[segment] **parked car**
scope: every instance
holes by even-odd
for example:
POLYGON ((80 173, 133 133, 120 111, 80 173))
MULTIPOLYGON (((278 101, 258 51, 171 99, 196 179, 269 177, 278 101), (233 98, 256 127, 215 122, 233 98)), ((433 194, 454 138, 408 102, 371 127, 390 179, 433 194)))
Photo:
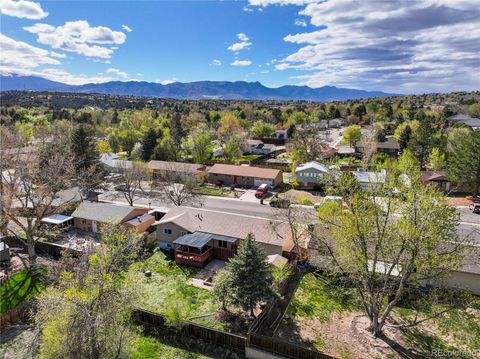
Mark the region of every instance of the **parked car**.
POLYGON ((290 205, 290 201, 287 199, 280 198, 276 198, 272 200, 269 203, 271 207, 280 208, 288 208, 290 205))
POLYGON ((126 185, 124 184, 119 184, 121 185, 116 185, 114 188, 115 191, 120 191, 124 192, 128 191, 128 189, 126 185))
POLYGON ((480 214, 480 203, 475 203, 470 206, 471 211, 474 213, 480 214))
POLYGON ((261 184, 257 189, 255 193, 255 197, 260 198, 264 197, 268 192, 270 190, 270 186, 267 184, 261 184))

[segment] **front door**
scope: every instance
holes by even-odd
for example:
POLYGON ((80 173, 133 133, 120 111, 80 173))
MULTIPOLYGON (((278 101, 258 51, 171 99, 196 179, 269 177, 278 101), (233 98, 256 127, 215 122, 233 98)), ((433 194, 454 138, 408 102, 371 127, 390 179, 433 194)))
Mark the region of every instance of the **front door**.
POLYGON ((96 221, 92 221, 92 231, 93 233, 97 233, 98 231, 97 223, 96 221))

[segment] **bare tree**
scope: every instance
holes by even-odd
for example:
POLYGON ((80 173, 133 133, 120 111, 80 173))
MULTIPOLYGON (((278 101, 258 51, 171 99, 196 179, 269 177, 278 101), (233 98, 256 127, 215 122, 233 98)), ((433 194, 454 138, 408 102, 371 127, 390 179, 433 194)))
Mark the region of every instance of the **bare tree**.
POLYGON ((133 205, 135 200, 138 199, 139 195, 144 192, 143 186, 145 181, 149 180, 149 172, 147 166, 143 163, 135 161, 121 161, 119 165, 119 172, 121 176, 117 180, 125 198, 131 207, 133 205))
POLYGON ((377 151, 377 147, 378 143, 375 131, 371 131, 366 134, 362 136, 360 140, 359 147, 361 148, 362 154, 363 165, 364 167, 365 168, 369 166, 373 157, 377 151))
POLYGON ((197 173, 190 170, 188 164, 175 163, 169 166, 165 169, 159 172, 152 184, 153 187, 159 191, 161 195, 165 197, 170 202, 175 206, 189 205, 192 206, 198 206, 202 205, 201 196, 197 193, 196 188, 201 181, 197 173))
POLYGON ((70 205, 76 198, 62 198, 61 194, 63 190, 71 187, 74 173, 69 154, 69 146, 62 138, 58 138, 53 141, 40 146, 37 152, 23 153, 19 148, 9 154, 8 158, 2 157, 2 207, 3 215, 17 226, 24 234, 25 238, 19 238, 26 245, 30 263, 35 263, 35 241, 48 234, 41 224, 41 219, 55 213, 60 213, 70 205))
POLYGON ((295 253, 295 261, 301 261, 305 259, 307 255, 307 249, 309 241, 311 237, 311 230, 308 225, 314 220, 310 211, 302 207, 291 205, 285 209, 279 208, 273 211, 276 221, 272 221, 272 225, 275 231, 279 230, 279 226, 287 226, 290 238, 293 242, 293 246, 291 252, 295 253))
POLYGON ((325 157, 325 151, 329 149, 330 135, 330 131, 321 131, 308 124, 305 127, 297 130, 291 139, 288 143, 289 152, 293 160, 299 163, 302 163, 314 160, 318 160, 325 157))

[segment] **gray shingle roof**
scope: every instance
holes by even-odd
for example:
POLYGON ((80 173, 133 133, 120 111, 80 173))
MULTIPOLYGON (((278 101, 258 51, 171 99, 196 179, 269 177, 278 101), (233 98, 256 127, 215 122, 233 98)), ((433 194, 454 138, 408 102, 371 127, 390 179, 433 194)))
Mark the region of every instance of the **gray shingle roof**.
POLYGON ((258 242, 267 243, 283 246, 284 242, 288 239, 289 233, 287 225, 278 221, 257 217, 223 212, 203 209, 188 207, 174 207, 156 224, 173 223, 185 229, 190 232, 203 232, 237 238, 241 239, 246 238, 249 233, 253 234, 258 242))
POLYGON ((95 221, 103 223, 108 223, 117 224, 122 223, 123 219, 128 216, 131 212, 135 210, 135 207, 110 203, 100 202, 96 202, 84 201, 80 203, 80 204, 72 214, 71 216, 75 218, 79 218, 84 219, 95 221))
POLYGON ((207 171, 211 174, 218 174, 235 176, 239 176, 259 178, 274 179, 282 172, 279 170, 249 166, 240 166, 224 164, 215 164, 207 171))

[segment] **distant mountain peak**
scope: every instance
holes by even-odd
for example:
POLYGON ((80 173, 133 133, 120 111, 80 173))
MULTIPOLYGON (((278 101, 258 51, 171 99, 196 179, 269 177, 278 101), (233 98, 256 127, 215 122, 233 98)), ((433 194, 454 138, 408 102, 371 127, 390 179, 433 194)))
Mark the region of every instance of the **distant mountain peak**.
POLYGON ((306 86, 287 85, 276 88, 267 87, 258 81, 253 82, 239 81, 232 82, 228 81, 198 81, 186 83, 176 82, 164 85, 159 83, 140 81, 112 81, 104 83, 91 83, 83 85, 70 85, 33 76, 14 75, 0 75, 0 90, 58 91, 75 92, 99 93, 120 95, 143 96, 183 99, 206 99, 204 98, 259 100, 265 99, 274 100, 295 100, 324 101, 343 100, 374 97, 391 96, 396 94, 390 94, 379 91, 368 91, 344 88, 338 88, 334 86, 325 86, 318 88, 313 88, 306 86))

